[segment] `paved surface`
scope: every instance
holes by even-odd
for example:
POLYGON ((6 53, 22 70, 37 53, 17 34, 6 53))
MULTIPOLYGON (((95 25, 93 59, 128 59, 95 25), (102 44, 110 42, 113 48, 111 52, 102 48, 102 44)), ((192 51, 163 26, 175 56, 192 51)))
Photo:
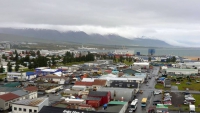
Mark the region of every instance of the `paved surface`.
POLYGON ((142 86, 139 88, 144 90, 143 93, 144 94, 137 94, 136 98, 137 98, 139 102, 138 101, 138 106, 135 112, 136 113, 146 113, 148 109, 149 106, 151 106, 153 100, 152 96, 153 98, 153 90, 155 90, 155 88, 154 88, 156 83, 155 80, 154 76, 157 76, 159 71, 159 67, 154 67, 151 71, 150 69, 150 74, 149 76, 153 78, 149 79, 148 78, 148 83, 140 85, 142 86), (148 98, 147 106, 144 108, 141 107, 141 102, 142 98, 148 98), (152 90, 147 90, 147 89, 151 89, 152 90))

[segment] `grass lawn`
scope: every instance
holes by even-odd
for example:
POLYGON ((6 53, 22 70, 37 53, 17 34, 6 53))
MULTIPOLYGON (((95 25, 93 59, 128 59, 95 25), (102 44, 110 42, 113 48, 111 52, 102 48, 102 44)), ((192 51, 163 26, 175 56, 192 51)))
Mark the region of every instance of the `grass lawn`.
POLYGON ((177 82, 172 82, 173 87, 174 86, 178 86, 178 89, 181 90, 186 90, 186 88, 189 88, 189 90, 195 90, 199 91, 200 89, 199 85, 200 87, 200 83, 196 83, 196 80, 200 80, 200 79, 191 80, 190 84, 191 83, 190 85, 186 84, 188 81, 186 78, 184 80, 183 78, 183 82, 182 80, 179 85, 177 84, 175 83, 177 82))
POLYGON ((124 63, 127 65, 132 65, 133 63, 134 62, 130 62, 125 60, 124 63))
POLYGON ((159 83, 158 82, 155 86, 155 89, 159 89, 168 90, 171 88, 165 88, 163 84, 159 83))
POLYGON ((1 74, 0 77, 0 79, 4 79, 6 76, 6 74, 1 74))
POLYGON ((34 69, 32 69, 24 68, 22 72, 34 71, 34 69))

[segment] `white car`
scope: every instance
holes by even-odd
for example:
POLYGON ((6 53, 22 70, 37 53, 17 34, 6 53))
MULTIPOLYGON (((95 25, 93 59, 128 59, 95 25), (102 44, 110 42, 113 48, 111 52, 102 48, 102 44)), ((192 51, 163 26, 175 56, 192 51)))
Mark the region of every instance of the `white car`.
POLYGON ((156 91, 154 91, 154 95, 157 95, 162 93, 162 91, 158 90, 156 91))

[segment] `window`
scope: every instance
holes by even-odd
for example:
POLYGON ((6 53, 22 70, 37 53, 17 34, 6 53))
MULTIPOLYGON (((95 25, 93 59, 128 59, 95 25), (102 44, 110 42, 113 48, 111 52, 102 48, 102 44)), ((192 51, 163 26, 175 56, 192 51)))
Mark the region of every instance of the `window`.
POLYGON ((37 110, 34 110, 34 113, 37 113, 37 110))
POLYGON ((17 110, 16 106, 15 108, 14 106, 14 110, 17 110))
POLYGON ((32 109, 29 109, 29 112, 32 112, 32 109))
POLYGON ((8 103, 6 103, 5 106, 8 106, 8 103))
POLYGON ((22 108, 19 108, 19 111, 22 111, 22 108))
POLYGON ((23 111, 26 112, 26 109, 24 107, 23 111))

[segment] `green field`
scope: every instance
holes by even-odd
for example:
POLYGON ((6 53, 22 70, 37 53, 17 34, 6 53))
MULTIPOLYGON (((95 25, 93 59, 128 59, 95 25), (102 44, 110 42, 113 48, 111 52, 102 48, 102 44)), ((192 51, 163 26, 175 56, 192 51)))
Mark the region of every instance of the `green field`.
POLYGON ((199 85, 200 87, 200 83, 196 83, 196 80, 199 80, 200 82, 200 79, 191 80, 190 84, 191 83, 190 85, 187 84, 188 80, 185 78, 186 79, 182 79, 184 80, 179 83, 181 84, 176 84, 176 82, 172 82, 173 87, 174 86, 178 86, 178 89, 181 90, 186 90, 186 88, 189 88, 189 90, 195 90, 199 91, 200 89, 199 85))

